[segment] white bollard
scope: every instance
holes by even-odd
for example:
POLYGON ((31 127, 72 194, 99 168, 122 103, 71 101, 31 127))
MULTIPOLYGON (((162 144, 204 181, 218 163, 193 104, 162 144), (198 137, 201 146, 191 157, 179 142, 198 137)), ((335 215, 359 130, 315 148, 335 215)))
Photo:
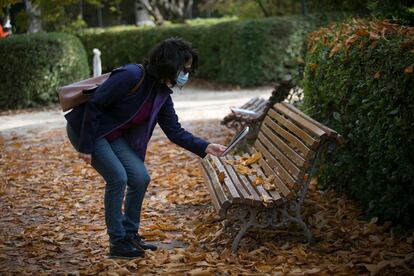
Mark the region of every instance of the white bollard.
POLYGON ((96 77, 101 75, 102 74, 101 57, 100 59, 101 54, 100 50, 96 48, 94 48, 93 51, 94 56, 93 59, 93 76, 96 77))

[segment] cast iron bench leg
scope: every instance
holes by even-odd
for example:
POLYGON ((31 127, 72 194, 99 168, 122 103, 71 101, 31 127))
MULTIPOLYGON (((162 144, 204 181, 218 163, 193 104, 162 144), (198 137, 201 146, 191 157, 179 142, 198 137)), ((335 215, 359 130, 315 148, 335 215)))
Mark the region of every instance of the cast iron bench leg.
POLYGON ((241 239, 250 227, 254 225, 256 221, 256 215, 258 214, 258 210, 255 208, 250 208, 248 209, 249 215, 247 219, 242 218, 243 222, 237 235, 234 240, 232 244, 232 253, 235 254, 239 245, 239 243, 241 239))

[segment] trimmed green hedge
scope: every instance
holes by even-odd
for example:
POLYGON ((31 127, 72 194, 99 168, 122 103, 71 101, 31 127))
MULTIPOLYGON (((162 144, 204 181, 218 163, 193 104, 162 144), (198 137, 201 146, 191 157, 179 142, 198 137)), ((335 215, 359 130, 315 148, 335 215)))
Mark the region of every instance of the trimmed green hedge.
POLYGON ((413 72, 414 62, 414 28, 402 27, 388 22, 356 20, 342 25, 325 28, 310 35, 306 63, 304 84, 305 94, 305 108, 309 114, 341 133, 346 139, 346 143, 334 151, 328 160, 321 165, 319 184, 325 187, 331 186, 350 195, 364 206, 368 216, 377 216, 384 221, 388 220, 406 226, 414 226, 414 76, 413 72))
POLYGON ((20 35, 15 35, 0 41, 0 109, 12 109, 37 106, 57 101, 57 88, 62 85, 70 83, 89 76, 89 69, 85 49, 77 37, 69 34, 51 33, 38 33, 40 34, 20 35))
POLYGON ((301 51, 303 42, 307 34, 328 22, 328 17, 315 16, 311 17, 285 17, 249 20, 234 20, 226 22, 194 25, 177 25, 158 28, 140 28, 123 30, 118 28, 114 31, 91 30, 78 34, 92 58, 92 49, 97 48, 101 50, 102 56, 103 71, 105 72, 126 63, 140 63, 154 45, 169 37, 178 36, 192 42, 193 46, 199 50, 200 56, 200 66, 196 77, 205 79, 244 86, 250 86, 266 84, 276 81, 281 75, 289 71, 294 75, 297 71, 297 63, 301 60, 301 51))

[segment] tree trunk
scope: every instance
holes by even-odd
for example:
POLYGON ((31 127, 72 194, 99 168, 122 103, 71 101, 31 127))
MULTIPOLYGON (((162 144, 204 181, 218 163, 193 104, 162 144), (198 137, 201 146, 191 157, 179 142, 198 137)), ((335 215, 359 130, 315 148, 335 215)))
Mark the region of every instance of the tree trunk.
POLYGON ((155 4, 149 2, 149 0, 138 0, 136 1, 140 1, 140 2, 150 15, 153 16, 154 19, 156 24, 158 25, 162 25, 164 23, 164 19, 158 8, 155 4))
POLYGON ((265 17, 269 17, 269 15, 268 11, 261 0, 256 0, 256 1, 258 4, 265 17))
POLYGON ((154 23, 150 18, 147 10, 142 4, 140 0, 135 0, 134 4, 135 14, 135 23, 137 26, 146 25, 154 25, 154 23))
POLYGON ((121 23, 122 20, 121 15, 122 11, 121 13, 120 2, 120 0, 116 0, 115 4, 116 10, 116 21, 118 25, 121 25, 122 21, 121 23))
POLYGON ((29 0, 25 0, 25 7, 28 18, 29 23, 28 26, 28 33, 35 33, 41 31, 42 31, 41 16, 41 11, 38 5, 31 5, 33 4, 29 0))
POLYGON ((83 18, 83 0, 80 0, 79 3, 79 15, 82 20, 83 18))
POLYGON ((189 0, 186 7, 185 16, 186 19, 192 19, 193 17, 193 0, 189 0))
POLYGON ((306 16, 308 12, 307 9, 307 5, 306 0, 301 0, 301 12, 303 16, 306 16))

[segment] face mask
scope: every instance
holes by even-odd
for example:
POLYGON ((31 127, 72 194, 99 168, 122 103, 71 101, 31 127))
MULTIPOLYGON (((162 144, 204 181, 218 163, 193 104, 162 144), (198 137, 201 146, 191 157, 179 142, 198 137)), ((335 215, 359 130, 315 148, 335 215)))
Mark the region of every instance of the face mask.
POLYGON ((189 73, 185 73, 182 71, 181 70, 177 77, 175 81, 176 81, 176 82, 179 87, 183 87, 187 82, 189 77, 189 73))

